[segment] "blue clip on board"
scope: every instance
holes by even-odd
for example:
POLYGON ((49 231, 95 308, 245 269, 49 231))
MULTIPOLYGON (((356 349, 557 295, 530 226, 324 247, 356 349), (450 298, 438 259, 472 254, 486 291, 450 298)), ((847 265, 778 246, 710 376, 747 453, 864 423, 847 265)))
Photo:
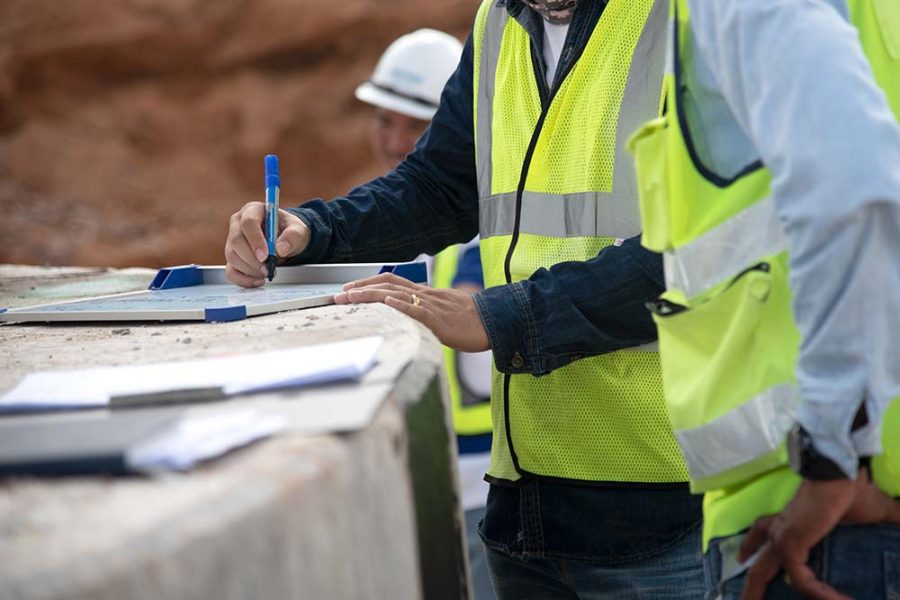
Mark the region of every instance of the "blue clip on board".
POLYGON ((198 285, 204 284, 203 273, 198 266, 193 264, 160 269, 150 284, 149 289, 154 290, 168 289, 198 285))
POLYGON ((414 283, 419 283, 423 284, 427 283, 427 271, 425 263, 421 262, 403 263, 383 266, 379 274, 388 272, 409 280, 414 283))

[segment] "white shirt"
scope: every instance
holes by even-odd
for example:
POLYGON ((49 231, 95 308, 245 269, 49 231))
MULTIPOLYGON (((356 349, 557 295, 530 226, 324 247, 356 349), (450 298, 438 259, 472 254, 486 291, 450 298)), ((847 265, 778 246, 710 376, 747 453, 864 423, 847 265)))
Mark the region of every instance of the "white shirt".
POLYGON ((802 337, 797 376, 803 398, 797 419, 810 432, 818 450, 838 463, 847 474, 856 474, 856 456, 880 451, 880 420, 889 401, 900 394, 900 266, 900 128, 875 82, 854 28, 848 22, 846 0, 807 0, 799 3, 780 0, 689 0, 693 46, 686 72, 690 101, 685 106, 698 149, 723 174, 732 174, 758 156, 772 172, 772 197, 789 245, 794 314, 802 337), (851 424, 861 401, 865 399, 870 426, 850 436, 851 424))
POLYGON ((569 27, 569 23, 563 24, 552 24, 544 20, 543 23, 543 57, 545 68, 546 81, 549 88, 552 88, 556 70, 569 27))

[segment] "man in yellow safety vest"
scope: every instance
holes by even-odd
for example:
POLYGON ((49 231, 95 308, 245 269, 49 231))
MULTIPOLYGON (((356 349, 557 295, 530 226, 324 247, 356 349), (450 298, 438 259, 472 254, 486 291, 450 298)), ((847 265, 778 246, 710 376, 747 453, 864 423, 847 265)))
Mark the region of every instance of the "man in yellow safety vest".
POLYGON ((667 292, 652 305, 659 330, 666 398, 675 433, 687 461, 693 490, 704 493, 704 537, 707 566, 719 597, 820 597, 884 598, 900 595, 900 500, 900 454, 900 158, 900 5, 894 0, 729 1, 673 0, 665 115, 647 124, 630 142, 637 159, 645 246, 664 253, 667 292))
MULTIPOLYGON (((426 323, 446 345, 461 350, 491 350, 495 365, 491 403, 493 431, 487 510, 481 528, 495 590, 499 598, 700 598, 705 591, 699 553, 699 501, 686 490, 687 472, 665 413, 655 329, 643 305, 662 291, 661 259, 638 245, 640 229, 633 163, 624 146, 631 132, 660 111, 667 16, 667 0, 484 0, 459 65, 443 93, 440 108, 414 151, 391 173, 330 202, 313 201, 283 213, 278 252, 289 263, 409 259, 479 235, 486 290, 475 294, 420 286, 388 276, 356 283, 335 298, 335 302, 383 302, 426 323)), ((229 275, 238 285, 260 285, 261 206, 252 202, 233 217, 226 248, 229 275)))

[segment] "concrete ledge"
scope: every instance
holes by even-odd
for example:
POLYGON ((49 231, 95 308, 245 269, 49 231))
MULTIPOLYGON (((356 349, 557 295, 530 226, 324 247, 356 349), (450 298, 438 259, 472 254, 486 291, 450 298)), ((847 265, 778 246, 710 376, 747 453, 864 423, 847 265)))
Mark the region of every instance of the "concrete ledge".
MULTIPOLYGON (((384 335, 383 362, 408 361, 371 426, 359 433, 308 437, 287 434, 237 452, 187 474, 151 479, 134 478, 22 479, 0 481, 0 598, 46 599, 243 598, 467 598, 467 583, 448 414, 441 376, 441 346, 425 328, 384 305, 353 307, 327 307, 272 315, 226 324, 0 325, 0 394, 27 371, 107 364, 129 364, 195 358, 230 352, 246 352, 372 335, 384 335)), ((10 291, 0 284, 0 305, 10 291)))

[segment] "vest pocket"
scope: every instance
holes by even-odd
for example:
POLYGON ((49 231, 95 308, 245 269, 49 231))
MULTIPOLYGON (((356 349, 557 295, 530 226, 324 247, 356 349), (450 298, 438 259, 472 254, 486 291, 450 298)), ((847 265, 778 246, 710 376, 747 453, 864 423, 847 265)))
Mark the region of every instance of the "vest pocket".
POLYGON ((634 155, 638 184, 639 204, 643 223, 642 244, 649 249, 660 252, 670 249, 672 245, 670 229, 670 220, 666 150, 667 146, 666 139, 668 131, 665 117, 659 117, 643 125, 628 141, 628 150, 634 155))
POLYGON ((693 306, 673 310, 672 303, 664 304, 663 310, 655 310, 654 319, 658 328, 664 388, 670 419, 686 459, 695 491, 729 484, 777 466, 785 459, 783 448, 784 436, 793 421, 793 406, 796 402, 794 373, 799 337, 791 313, 786 262, 783 254, 746 269, 715 295, 693 306))
POLYGON ((897 0, 871 0, 874 6, 876 18, 885 45, 891 58, 896 61, 900 61, 900 6, 898 6, 897 0))

